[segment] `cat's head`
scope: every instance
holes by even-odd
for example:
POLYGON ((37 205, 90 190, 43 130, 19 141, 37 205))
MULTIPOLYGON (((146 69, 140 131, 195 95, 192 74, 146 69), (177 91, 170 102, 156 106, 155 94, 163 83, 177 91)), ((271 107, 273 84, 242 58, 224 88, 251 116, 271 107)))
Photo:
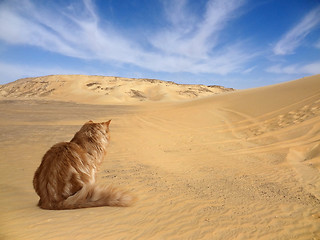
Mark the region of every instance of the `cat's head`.
POLYGON ((96 123, 90 120, 91 121, 86 122, 81 128, 75 135, 71 141, 83 146, 89 151, 91 147, 102 146, 107 146, 110 140, 109 126, 111 121, 96 123))
POLYGON ((89 120, 89 121, 85 123, 84 127, 86 126, 91 129, 94 129, 99 130, 108 134, 109 134, 109 127, 111 120, 110 120, 106 122, 95 123, 91 120, 89 120))
POLYGON ((96 123, 91 120, 90 120, 84 124, 78 132, 75 137, 81 137, 82 136, 86 138, 90 141, 90 139, 92 139, 99 140, 101 137, 102 139, 106 137, 109 141, 110 137, 110 134, 109 127, 111 120, 104 122, 96 123))
POLYGON ((85 125, 87 124, 91 125, 100 126, 106 130, 108 133, 109 131, 109 127, 111 120, 107 121, 108 122, 95 123, 91 120, 89 120, 89 121, 85 123, 85 125))

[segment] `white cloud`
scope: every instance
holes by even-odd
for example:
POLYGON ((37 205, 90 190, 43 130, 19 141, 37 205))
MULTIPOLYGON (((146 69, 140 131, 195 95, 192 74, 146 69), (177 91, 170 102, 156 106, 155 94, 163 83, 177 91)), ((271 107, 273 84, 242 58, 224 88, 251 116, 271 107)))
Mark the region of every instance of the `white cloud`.
POLYGON ((175 28, 179 29, 179 31, 187 32, 189 31, 191 26, 196 22, 196 19, 194 15, 188 10, 187 5, 188 1, 186 0, 165 0, 164 2, 163 0, 164 11, 166 15, 167 19, 175 28))
POLYGON ((309 74, 320 74, 320 61, 318 62, 316 62, 305 65, 302 67, 302 71, 309 74))
POLYGON ((249 68, 248 68, 243 71, 242 73, 246 74, 251 73, 255 68, 256 70, 256 66, 254 66, 249 68))
POLYGON ((167 11, 168 20, 172 24, 169 28, 159 32, 151 37, 150 41, 155 47, 169 54, 175 54, 192 58, 199 58, 206 59, 219 42, 219 32, 223 30, 227 23, 235 16, 237 16, 236 12, 244 3, 244 1, 234 0, 224 1, 226 0, 214 0, 208 1, 205 12, 202 19, 192 14, 186 6, 187 2, 183 0, 178 0, 174 1, 171 1, 170 11, 167 11))
POLYGON ((232 0, 227 1, 221 0, 209 0, 203 18, 199 20, 199 16, 191 15, 187 8, 187 0, 167 1, 165 7, 168 19, 172 26, 170 30, 154 30, 153 34, 155 37, 148 39, 153 46, 152 51, 144 47, 138 42, 123 35, 109 24, 101 25, 100 19, 96 12, 93 2, 89 0, 85 0, 81 3, 70 5, 66 8, 59 8, 51 2, 52 7, 45 8, 28 0, 11 0, 0 3, 0 21, 8 24, 0 24, 0 39, 10 44, 25 44, 35 46, 67 56, 84 59, 94 59, 106 62, 128 63, 146 69, 154 71, 174 72, 211 73, 225 74, 235 71, 239 71, 254 55, 248 52, 243 44, 237 43, 227 47, 214 49, 219 42, 219 35, 229 21, 236 15, 236 11, 243 5, 244 1, 232 0), (167 10, 173 5, 172 12, 167 10))
POLYGON ((279 65, 276 65, 272 66, 266 69, 267 72, 281 74, 285 73, 286 74, 294 74, 298 73, 297 70, 297 65, 291 65, 285 66, 279 65))
POLYGON ((320 49, 320 39, 316 42, 315 47, 320 49))
POLYGON ((284 35, 276 44, 273 49, 273 53, 277 55, 281 55, 292 54, 296 48, 298 48, 307 35, 320 23, 320 6, 312 10, 295 26, 286 33, 284 35))
POLYGON ((320 74, 320 61, 316 62, 315 62, 303 65, 301 64, 293 64, 284 66, 282 65, 275 65, 270 67, 266 69, 267 72, 281 74, 306 74, 311 75, 320 74))
POLYGON ((44 10, 35 9, 33 5, 28 1, 17 2, 13 0, 10 5, 5 3, 0 7, 0 22, 5 22, 8 24, 0 24, 0 39, 1 39, 11 44, 24 44, 31 45, 43 48, 47 50, 60 53, 64 55, 76 57, 84 57, 84 54, 78 51, 75 47, 76 40, 75 37, 71 37, 71 29, 67 30, 65 25, 59 17, 49 16, 51 15, 45 16, 41 14, 44 10))

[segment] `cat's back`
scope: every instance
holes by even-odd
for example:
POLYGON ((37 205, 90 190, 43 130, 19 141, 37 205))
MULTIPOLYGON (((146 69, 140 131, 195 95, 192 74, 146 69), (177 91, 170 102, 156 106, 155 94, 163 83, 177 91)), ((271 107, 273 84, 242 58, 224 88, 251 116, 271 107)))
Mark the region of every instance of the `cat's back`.
POLYGON ((42 161, 39 167, 35 173, 33 182, 36 190, 38 189, 41 182, 45 183, 54 179, 57 181, 61 180, 61 181, 65 180, 64 178, 68 176, 71 170, 77 171, 79 165, 83 165, 84 157, 85 159, 85 154, 83 150, 76 144, 71 142, 62 142, 54 145, 46 152, 42 159, 42 161))
MULTIPOLYGON (((76 144, 72 142, 61 142, 52 146, 45 154, 42 159, 42 161, 38 169, 38 170, 43 171, 47 171, 49 172, 53 171, 55 172, 61 170, 62 172, 64 167, 73 166, 79 164, 79 161, 82 162, 82 158, 84 158, 84 151, 76 144)), ((38 171, 35 173, 37 174, 38 171)))
POLYGON ((51 147, 45 154, 40 165, 35 173, 33 181, 34 188, 40 197, 39 206, 41 205, 44 208, 51 208, 44 204, 53 204, 62 200, 75 193, 82 187, 81 179, 81 171, 79 171, 79 166, 83 166, 83 162, 85 155, 82 149, 77 144, 70 142, 61 142, 51 147))
POLYGON ((52 164, 58 162, 68 162, 74 160, 74 158, 77 158, 82 154, 83 150, 76 144, 72 142, 61 142, 52 146, 45 154, 42 160, 43 161, 48 161, 52 164))

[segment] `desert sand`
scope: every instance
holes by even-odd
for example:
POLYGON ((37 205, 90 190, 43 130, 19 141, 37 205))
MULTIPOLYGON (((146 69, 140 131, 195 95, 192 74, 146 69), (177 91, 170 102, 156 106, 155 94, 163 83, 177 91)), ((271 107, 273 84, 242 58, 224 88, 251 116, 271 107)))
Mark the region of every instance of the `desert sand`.
POLYGON ((23 79, 0 87, 0 222, 0 239, 246 239, 320 239, 320 75, 305 78, 285 83, 253 89, 232 91, 217 86, 211 87, 192 85, 181 86, 173 83, 153 80, 76 76, 52 76, 33 79, 23 79), (98 175, 98 182, 122 187, 131 191, 139 198, 134 206, 126 208, 106 207, 72 210, 53 211, 40 209, 36 206, 38 198, 32 187, 32 177, 44 153, 55 143, 70 140, 83 123, 90 119, 97 122, 112 119, 111 130, 111 142, 108 153, 98 175))

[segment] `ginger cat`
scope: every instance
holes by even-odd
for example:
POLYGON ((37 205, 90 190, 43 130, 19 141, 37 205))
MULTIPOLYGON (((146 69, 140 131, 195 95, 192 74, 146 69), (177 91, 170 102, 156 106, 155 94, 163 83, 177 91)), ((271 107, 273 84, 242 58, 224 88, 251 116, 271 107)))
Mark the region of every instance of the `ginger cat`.
POLYGON ((33 181, 33 185, 36 192, 40 198, 38 206, 44 209, 70 209, 105 206, 130 206, 134 201, 134 197, 126 191, 120 190, 111 186, 100 186, 95 183, 95 176, 98 168, 106 154, 106 148, 110 140, 109 129, 110 119, 108 122, 96 123, 89 121, 83 125, 70 142, 64 142, 56 144, 48 150, 42 159, 41 164, 35 173, 33 181))

